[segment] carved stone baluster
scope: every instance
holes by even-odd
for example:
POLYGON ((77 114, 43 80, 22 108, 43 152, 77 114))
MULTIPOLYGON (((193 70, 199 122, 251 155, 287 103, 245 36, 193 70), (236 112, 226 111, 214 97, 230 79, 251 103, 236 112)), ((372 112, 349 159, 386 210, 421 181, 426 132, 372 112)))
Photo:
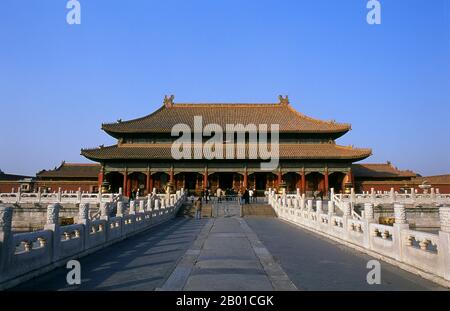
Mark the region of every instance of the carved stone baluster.
POLYGON ((427 250, 427 248, 430 242, 425 238, 424 238, 420 241, 419 245, 421 250, 427 250))
POLYGON ((25 252, 30 252, 32 250, 32 246, 33 242, 31 241, 25 241, 23 242, 24 246, 25 252))

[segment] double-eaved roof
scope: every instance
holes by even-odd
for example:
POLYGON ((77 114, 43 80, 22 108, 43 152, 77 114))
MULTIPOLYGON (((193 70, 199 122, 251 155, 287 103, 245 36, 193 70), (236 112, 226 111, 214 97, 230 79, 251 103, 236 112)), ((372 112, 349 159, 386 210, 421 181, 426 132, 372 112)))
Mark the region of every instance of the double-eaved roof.
MULTIPOLYGON (((194 122, 195 117, 202 117, 202 128, 208 124, 218 124, 225 132, 228 124, 235 126, 241 124, 245 127, 251 124, 258 126, 266 123, 269 132, 272 124, 278 124, 280 134, 285 133, 308 134, 306 137, 314 137, 309 134, 320 134, 330 142, 301 141, 290 143, 279 143, 279 158, 291 160, 347 160, 353 162, 361 160, 371 155, 371 149, 361 149, 336 145, 333 139, 342 136, 351 129, 350 124, 340 123, 315 119, 302 114, 289 105, 288 98, 280 97, 280 103, 262 104, 205 104, 173 103, 173 96, 165 98, 163 106, 154 112, 144 117, 128 121, 117 121, 116 123, 102 124, 102 129, 112 136, 120 139, 135 134, 142 136, 146 134, 170 134, 174 125, 187 124, 193 133, 196 129, 194 122)), ((117 145, 82 150, 81 154, 87 158, 95 161, 102 162, 109 160, 172 160, 171 144, 162 142, 129 144, 120 140, 117 145)), ((246 159, 260 159, 255 155, 251 155, 248 151, 253 149, 246 145, 246 159)), ((191 149, 191 159, 198 159, 195 155, 200 150, 191 149)))
POLYGON ((194 129, 194 116, 201 116, 203 125, 210 124, 218 124, 225 130, 227 124, 254 124, 258 126, 260 124, 267 124, 269 129, 271 124, 279 124, 279 131, 289 133, 339 133, 342 135, 351 129, 350 124, 338 123, 331 121, 325 121, 319 120, 303 115, 287 104, 280 103, 276 104, 177 104, 179 103, 168 106, 166 104, 154 112, 144 117, 132 120, 107 124, 102 124, 102 129, 111 135, 117 138, 120 134, 131 133, 171 133, 172 128, 177 124, 187 124, 192 129, 194 129))

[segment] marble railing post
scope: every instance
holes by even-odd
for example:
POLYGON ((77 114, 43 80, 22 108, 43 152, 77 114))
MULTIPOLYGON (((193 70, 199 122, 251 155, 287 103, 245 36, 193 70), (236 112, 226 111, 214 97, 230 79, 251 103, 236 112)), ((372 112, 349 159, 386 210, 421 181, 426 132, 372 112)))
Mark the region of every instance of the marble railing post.
POLYGON ((300 199, 300 207, 301 211, 304 211, 305 209, 305 197, 303 193, 302 196, 300 199))
MULTIPOLYGON (((329 201, 328 202, 328 214, 330 217, 334 215, 335 211, 335 202, 331 200, 329 201)), ((330 222, 331 224, 331 219, 330 222)))
POLYGON ((431 188, 431 193, 430 195, 432 203, 435 203, 436 201, 436 196, 435 189, 433 188, 431 188))
POLYGON ((319 215, 323 213, 323 201, 319 200, 317 200, 316 203, 316 211, 317 215, 319 215))
POLYGON ((83 249, 87 249, 88 248, 90 229, 91 231, 90 222, 90 217, 89 219, 90 211, 90 204, 88 203, 80 203, 79 208, 78 219, 77 223, 80 224, 84 225, 83 244, 83 249))
POLYGON ((356 202, 356 200, 355 189, 353 188, 351 188, 350 201, 351 199, 351 208, 353 208, 356 202))
POLYGON ((351 217, 351 211, 352 211, 351 207, 351 203, 349 202, 344 202, 342 203, 343 209, 343 216, 346 217, 351 217))
POLYGON ((308 201, 307 199, 307 208, 306 206, 308 214, 308 219, 311 219, 312 218, 311 214, 314 212, 313 209, 313 200, 309 199, 308 201))
POLYGON ((133 201, 130 201, 129 206, 129 213, 130 215, 134 215, 136 214, 135 201, 131 200, 133 201))
POLYGON ((140 201, 139 199, 139 213, 144 213, 145 211, 145 201, 141 199, 140 201))
POLYGON ((89 203, 81 203, 79 206, 79 211, 77 224, 84 224, 87 228, 89 225, 90 218, 89 220, 90 207, 89 203))
POLYGON ((446 280, 450 280, 450 206, 445 207, 440 207, 439 210, 440 222, 439 241, 439 247, 438 252, 440 263, 440 267, 442 267, 442 275, 446 280))
POLYGON ((61 240, 60 233, 59 216, 59 212, 62 206, 57 203, 48 205, 47 210, 47 218, 46 223, 44 227, 45 230, 49 230, 53 232, 52 245, 52 255, 53 261, 58 261, 60 254, 60 248, 61 240))
POLYGON ((402 250, 401 231, 407 229, 409 229, 409 225, 407 222, 406 212, 405 205, 403 204, 394 204, 394 214, 395 222, 393 226, 393 234, 392 241, 393 239, 394 248, 396 251, 394 255, 397 260, 402 260, 403 254, 402 255, 402 250))
POLYGON ((20 203, 21 199, 21 189, 19 185, 17 193, 17 202, 20 203))
POLYGON ((9 205, 0 204, 0 280, 2 279, 2 275, 5 275, 7 271, 7 268, 11 260, 11 256, 14 252, 13 237, 12 230, 12 226, 13 206, 9 205))
POLYGON ((104 220, 108 221, 108 220, 110 216, 110 209, 111 207, 109 202, 103 202, 101 203, 100 204, 100 219, 104 219, 104 220))
POLYGON ((62 202, 61 201, 61 188, 60 187, 58 188, 57 199, 58 203, 62 202))
POLYGON ((376 193, 374 189, 375 188, 371 188, 371 202, 374 204, 376 204, 376 193))
POLYGON ((449 232, 450 234, 450 206, 446 206, 448 207, 441 207, 439 208, 440 224, 440 230, 443 232, 449 232))
POLYGON ((151 194, 148 194, 147 199, 147 211, 150 212, 151 212, 153 208, 152 199, 152 198, 151 194))
POLYGON ((364 203, 364 208, 363 229, 364 238, 363 242, 366 248, 370 248, 370 238, 371 236, 369 231, 370 227, 370 224, 375 222, 374 215, 374 204, 372 203, 364 203))
POLYGON ((298 209, 299 207, 299 197, 297 197, 293 199, 293 203, 294 203, 293 205, 294 209, 298 209))
POLYGON ((41 202, 41 187, 38 187, 38 192, 37 194, 38 202, 36 203, 40 204, 41 202))
POLYGON ((116 216, 119 217, 123 217, 124 212, 124 208, 123 203, 122 201, 118 201, 117 204, 117 209, 116 216))
POLYGON ((344 235, 344 239, 347 239, 348 237, 348 219, 352 217, 352 204, 349 202, 344 202, 342 203, 343 213, 343 218, 342 216, 343 222, 343 226, 344 230, 343 231, 344 235))
POLYGON ((413 204, 414 204, 416 197, 416 193, 414 188, 411 188, 411 198, 413 202, 413 204))
POLYGON ((159 199, 157 198, 155 198, 154 210, 159 210, 160 208, 160 203, 161 203, 159 199))
POLYGON ((374 204, 372 203, 364 203, 364 219, 368 220, 369 221, 373 221, 374 219, 374 204))
POLYGON ((77 193, 76 191, 77 197, 77 202, 80 203, 81 203, 81 188, 78 188, 77 193))
POLYGON ((394 188, 391 188, 390 191, 390 200, 392 204, 395 203, 396 199, 394 188))
POLYGON ((407 224, 406 211, 405 206, 402 204, 394 204, 394 212, 395 224, 407 224))

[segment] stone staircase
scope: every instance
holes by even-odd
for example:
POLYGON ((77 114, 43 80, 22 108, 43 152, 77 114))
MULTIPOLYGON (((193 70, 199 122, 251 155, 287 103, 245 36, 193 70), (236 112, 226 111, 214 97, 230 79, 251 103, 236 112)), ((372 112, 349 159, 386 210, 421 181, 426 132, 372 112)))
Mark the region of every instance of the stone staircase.
POLYGON ((254 216, 273 217, 277 217, 275 212, 271 206, 267 204, 249 204, 243 206, 243 216, 254 216))
MULTIPOLYGON (((216 204, 207 203, 209 204, 203 204, 202 211, 202 217, 205 218, 219 217, 232 216, 240 216, 240 210, 239 205, 235 203, 231 204, 225 203, 220 204, 214 203, 216 204)), ((277 217, 273 209, 270 205, 261 203, 256 203, 254 204, 243 205, 243 216, 250 216, 273 217, 277 217)), ((195 209, 194 205, 190 202, 184 202, 177 215, 178 217, 193 218, 195 217, 195 209)))
MULTIPOLYGON (((184 202, 177 215, 177 217, 194 218, 195 216, 195 205, 190 202, 184 202)), ((211 217, 212 213, 212 205, 210 204, 206 204, 208 205, 203 204, 202 211, 202 217, 205 218, 211 217)))

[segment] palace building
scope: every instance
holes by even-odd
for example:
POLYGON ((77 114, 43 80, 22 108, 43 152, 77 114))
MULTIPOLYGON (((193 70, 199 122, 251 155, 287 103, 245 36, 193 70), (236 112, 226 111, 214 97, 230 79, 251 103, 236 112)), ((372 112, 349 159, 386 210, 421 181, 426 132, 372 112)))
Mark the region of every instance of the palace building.
MULTIPOLYGON (((117 139, 117 144, 110 146, 101 146, 95 149, 82 149, 81 154, 87 158, 99 163, 98 185, 115 193, 121 186, 126 196, 138 190, 140 195, 145 195, 155 188, 163 192, 168 184, 177 189, 184 188, 197 193, 206 188, 214 192, 217 188, 238 190, 245 188, 252 188, 261 191, 271 188, 287 187, 287 191, 294 191, 298 188, 304 193, 319 191, 326 193, 333 187, 337 193, 355 185, 352 163, 365 159, 371 155, 371 150, 337 145, 336 140, 347 133, 352 127, 348 124, 318 120, 307 116, 297 111, 291 106, 287 97, 279 96, 279 103, 261 104, 217 104, 173 103, 174 96, 165 97, 162 107, 150 114, 141 118, 102 125, 102 129, 109 135, 117 139), (194 117, 202 117, 203 124, 216 124, 225 129, 227 124, 267 124, 270 129, 270 124, 279 124, 279 165, 270 171, 262 170, 261 163, 267 160, 249 155, 252 143, 246 135, 245 158, 239 157, 223 159, 209 159, 194 157, 176 160, 172 157, 171 146, 178 137, 171 135, 173 127, 178 124, 185 124, 194 129, 194 117)), ((231 142, 223 140, 224 149, 231 142)), ((210 137, 202 137, 206 141, 210 137)))

